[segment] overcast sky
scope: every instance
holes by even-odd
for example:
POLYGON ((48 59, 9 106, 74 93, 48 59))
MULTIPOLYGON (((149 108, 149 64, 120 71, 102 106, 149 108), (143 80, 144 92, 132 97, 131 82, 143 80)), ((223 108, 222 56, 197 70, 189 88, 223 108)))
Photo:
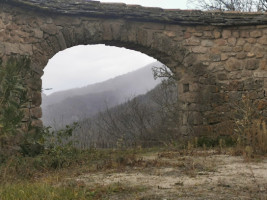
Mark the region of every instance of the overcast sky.
MULTIPOLYGON (((49 60, 48 64, 45 68, 43 78, 43 89, 52 88, 52 90, 44 90, 44 94, 50 94, 57 91, 84 86, 109 79, 116 76, 138 69, 156 60, 142 53, 123 48, 111 47, 100 44, 101 45, 96 45, 78 46, 67 49, 58 53, 52 58, 49 60)), ((128 4, 137 4, 149 7, 156 7, 178 9, 186 9, 186 0, 101 0, 101 2, 122 2, 128 4)))

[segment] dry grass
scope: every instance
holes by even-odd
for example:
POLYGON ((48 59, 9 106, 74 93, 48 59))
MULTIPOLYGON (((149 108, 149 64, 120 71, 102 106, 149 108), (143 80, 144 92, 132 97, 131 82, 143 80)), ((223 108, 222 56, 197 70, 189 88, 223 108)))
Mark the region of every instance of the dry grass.
MULTIPOLYGON (((237 158, 226 155, 220 155, 219 150, 204 150, 200 148, 185 149, 173 151, 168 149, 154 150, 92 150, 85 153, 76 159, 79 163, 73 163, 70 167, 54 170, 50 169, 42 170, 37 173, 33 173, 27 180, 22 180, 19 176, 15 179, 10 179, 0 183, 0 192, 1 200, 18 199, 59 199, 59 195, 63 199, 154 199, 177 199, 178 197, 182 199, 196 199, 198 194, 203 199, 213 199, 217 193, 231 199, 235 194, 239 194, 244 188, 251 192, 253 197, 265 187, 260 177, 263 171, 267 169, 262 163, 252 165, 244 162, 238 156, 237 158), (229 195, 221 194, 223 190, 228 191, 229 195), (262 171, 256 171, 262 165, 262 171), (237 181, 230 181, 233 177, 237 181), (251 170, 246 166, 251 165, 251 170), (241 182, 247 183, 241 186, 241 182), (34 191, 31 195, 30 191, 34 191)), ((7 168, 7 175, 10 175, 7 168)), ((245 194, 249 197, 249 193, 245 194)))

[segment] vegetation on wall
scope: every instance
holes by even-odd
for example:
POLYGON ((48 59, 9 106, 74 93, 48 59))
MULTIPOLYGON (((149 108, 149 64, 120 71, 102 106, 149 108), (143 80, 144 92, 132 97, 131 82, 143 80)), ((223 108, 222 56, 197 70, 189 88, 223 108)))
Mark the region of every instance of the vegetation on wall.
POLYGON ((1 60, 0 67, 0 161, 2 160, 4 155, 13 150, 18 146, 21 141, 22 136, 23 132, 23 125, 22 120, 24 117, 24 113, 23 108, 28 101, 27 96, 27 88, 25 80, 28 72, 29 72, 30 60, 25 57, 17 58, 11 57, 13 58, 8 59, 4 66, 1 60))

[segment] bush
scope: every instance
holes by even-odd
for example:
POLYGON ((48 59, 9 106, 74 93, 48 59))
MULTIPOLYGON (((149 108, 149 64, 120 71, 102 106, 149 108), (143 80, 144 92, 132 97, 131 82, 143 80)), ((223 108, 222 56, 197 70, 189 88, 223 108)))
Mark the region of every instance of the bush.
POLYGON ((24 133, 21 130, 23 125, 21 122, 24 116, 23 105, 28 102, 27 97, 27 93, 26 78, 30 71, 30 61, 28 58, 24 57, 17 58, 13 57, 13 58, 8 59, 4 66, 1 60, 0 63, 0 164, 6 160, 8 156, 12 155, 17 153, 18 146, 24 133))
POLYGON ((234 146, 235 144, 235 143, 234 139, 230 136, 219 136, 215 137, 201 136, 203 137, 198 137, 197 142, 197 146, 201 147, 205 147, 204 146, 209 148, 210 147, 216 147, 221 146, 221 143, 223 143, 225 147, 227 147, 234 146))
MULTIPOLYGON (((266 118, 263 117, 256 103, 250 100, 249 96, 242 96, 242 100, 239 104, 234 106, 235 110, 233 119, 235 124, 235 130, 234 128, 235 133, 233 137, 236 143, 238 149, 243 149, 244 152, 251 151, 251 152, 247 154, 267 154, 267 135, 266 118)), ((260 109, 266 109, 265 107, 260 109)))

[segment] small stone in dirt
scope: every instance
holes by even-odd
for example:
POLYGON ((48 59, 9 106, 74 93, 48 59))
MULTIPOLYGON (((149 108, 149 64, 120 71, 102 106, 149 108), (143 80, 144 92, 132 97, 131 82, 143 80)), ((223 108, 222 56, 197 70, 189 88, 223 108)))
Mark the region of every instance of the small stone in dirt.
POLYGON ((230 188, 231 186, 228 184, 218 184, 218 186, 230 188))
POLYGON ((175 185, 179 186, 183 186, 185 184, 182 182, 176 182, 175 185))

